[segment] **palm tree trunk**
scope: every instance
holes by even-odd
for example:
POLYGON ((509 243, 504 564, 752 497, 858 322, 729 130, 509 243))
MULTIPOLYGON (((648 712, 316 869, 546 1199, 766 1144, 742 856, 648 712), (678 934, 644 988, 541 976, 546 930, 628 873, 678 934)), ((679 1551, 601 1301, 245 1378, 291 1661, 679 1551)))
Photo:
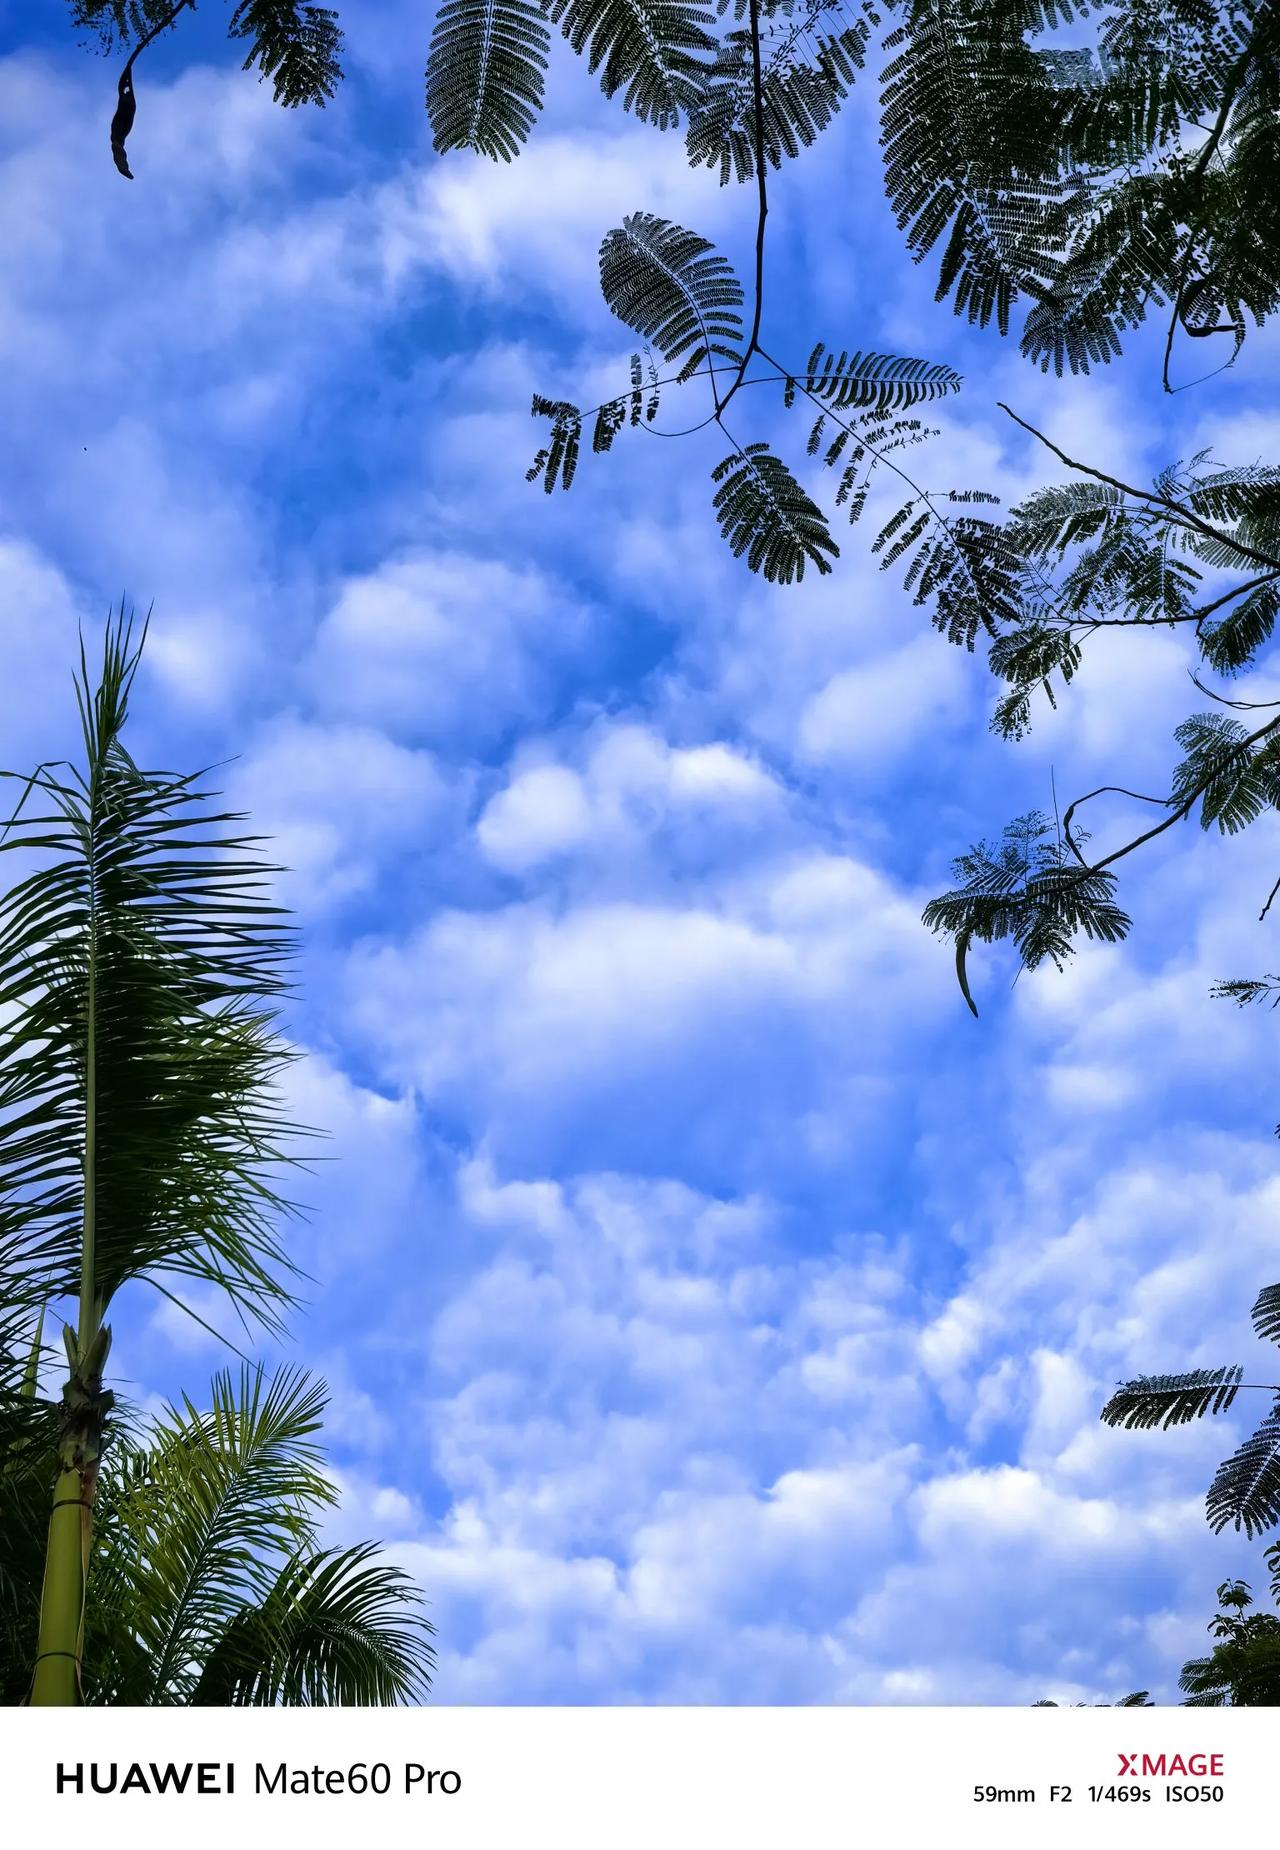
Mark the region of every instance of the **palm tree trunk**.
POLYGON ((85 1032, 84 1185, 78 1331, 64 1330, 70 1373, 63 1389, 59 1445, 60 1469, 54 1486, 31 1699, 31 1706, 75 1706, 82 1701, 81 1673, 84 1641, 84 1620, 92 1531, 92 1508, 107 1413, 113 1397, 102 1389, 102 1370, 110 1344, 110 1330, 100 1323, 102 1311, 96 1287, 96 1065, 97 966, 92 874, 91 870, 85 1032))
POLYGON ((60 1470, 54 1489, 31 1701, 32 1706, 75 1706, 81 1701, 80 1672, 83 1637, 82 1622, 91 1515, 86 1494, 85 1474, 75 1469, 60 1470))

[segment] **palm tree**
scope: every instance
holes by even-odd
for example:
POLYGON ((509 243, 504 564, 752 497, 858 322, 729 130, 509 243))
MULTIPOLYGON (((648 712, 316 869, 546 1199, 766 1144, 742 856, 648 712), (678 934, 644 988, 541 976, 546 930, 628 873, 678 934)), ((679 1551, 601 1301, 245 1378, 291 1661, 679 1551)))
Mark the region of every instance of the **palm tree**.
MULTIPOLYGON (((336 1500, 315 1440, 326 1399, 324 1387, 299 1370, 283 1368, 270 1377, 249 1366, 215 1378, 207 1412, 185 1400, 146 1425, 116 1433, 102 1463, 97 1490, 84 1622, 81 1694, 88 1703, 137 1706, 363 1705, 420 1699, 428 1689, 433 1655, 421 1596, 401 1570, 379 1559, 374 1545, 322 1548, 317 1521, 336 1500)), ((30 1641, 39 1606, 41 1520, 58 1435, 55 1411, 17 1388, 13 1363, 0 1384, 0 1408, 30 1410, 23 1427, 5 1431, 0 1473, 0 1700, 21 1701, 30 1682, 30 1641)))
MULTIPOLYGON (((92 688, 82 645, 77 685, 84 763, 43 765, 27 778, 0 847, 33 864, 0 902, 0 1273, 11 1349, 17 1322, 62 1297, 78 1306, 62 1333, 68 1370, 56 1410, 40 1408, 33 1387, 4 1395, 1 1499, 23 1505, 20 1533, 30 1540, 26 1491, 47 1439, 53 1462, 30 1701, 45 1706, 84 1700, 91 1572, 103 1582, 93 1609, 120 1625, 109 1653, 93 1657, 94 1692, 129 1689, 128 1700, 195 1700, 199 1653, 225 1700, 317 1700, 346 1682, 337 1637, 319 1653, 330 1669, 304 1668, 283 1646, 345 1606, 348 1624, 382 1614, 398 1578, 360 1558, 316 1550, 313 1514, 327 1497, 311 1445, 323 1392, 294 1376, 215 1383, 212 1412, 172 1411, 141 1449, 126 1447, 103 1476, 104 1439, 114 1396, 102 1384, 111 1338, 106 1314, 123 1285, 142 1280, 186 1308, 181 1290, 193 1280, 214 1286, 246 1325, 279 1326, 295 1274, 275 1229, 290 1206, 276 1190, 281 1164, 298 1161, 274 1085, 291 1055, 277 1034, 276 1003, 285 990, 294 934, 265 892, 272 872, 238 815, 208 812, 195 776, 140 771, 121 739, 141 651, 123 610, 108 624, 100 682, 92 688), (93 1536, 99 1491, 112 1527, 99 1546, 93 1536), (302 1558, 270 1579, 285 1537, 302 1558), (167 1643, 154 1630, 149 1600, 173 1622, 167 1643), (125 1675, 118 1640, 128 1636, 133 1668, 125 1675), (254 1681, 250 1651, 264 1652, 262 1678, 254 1681)), ((22 1563, 0 1565, 0 1614, 6 1625, 21 1608, 22 1563)), ((393 1654, 359 1686, 389 1696, 409 1688, 393 1654)))

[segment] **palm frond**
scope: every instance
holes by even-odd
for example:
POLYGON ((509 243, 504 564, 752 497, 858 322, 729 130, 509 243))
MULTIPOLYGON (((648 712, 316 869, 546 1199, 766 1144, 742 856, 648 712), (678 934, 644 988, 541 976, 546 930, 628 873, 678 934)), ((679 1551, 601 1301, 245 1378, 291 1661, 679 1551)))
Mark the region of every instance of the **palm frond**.
POLYGON ((214 1378, 210 1410, 200 1411, 188 1400, 167 1410, 136 1446, 121 1445, 108 1458, 91 1581, 100 1610, 113 1621, 101 1628, 102 1656, 86 1655, 86 1681, 97 1692, 130 1688, 130 1701, 162 1704, 188 1701, 198 1669, 247 1601, 267 1599, 282 1561, 314 1546, 316 1515, 336 1499, 321 1469, 317 1440, 326 1390, 302 1371, 283 1368, 270 1377, 246 1366, 235 1381, 225 1372, 214 1378), (126 1640, 131 1660, 123 1667, 114 1648, 118 1639, 126 1640))
POLYGON ((509 162, 519 153, 541 109, 550 38, 541 7, 519 0, 446 0, 437 13, 426 70, 426 103, 437 153, 464 147, 509 162))
POLYGON ((812 562, 821 575, 831 570, 826 554, 837 556, 839 550, 830 533, 821 510, 808 496, 781 459, 761 441, 734 452, 713 470, 713 480, 719 484, 713 500, 723 534, 736 558, 745 555, 749 566, 772 582, 787 583, 803 579, 806 562, 812 562))
POLYGON ((93 1230, 92 1256, 99 1315, 125 1280, 142 1276, 213 1281, 241 1311, 271 1321, 288 1298, 289 1264, 273 1223, 286 1206, 273 1183, 294 1130, 275 1103, 274 1082, 291 1057, 276 1035, 273 1002, 284 990, 293 937, 265 892, 272 869, 231 814, 204 811, 207 800, 192 777, 141 772, 122 743, 138 656, 123 616, 108 632, 101 681, 94 691, 82 656, 79 687, 84 737, 84 768, 42 771, 28 782, 31 800, 0 846, 37 863, 0 901, 0 1267, 34 1303, 78 1290, 86 1213, 93 1230))
POLYGON ((422 1700, 429 1690, 434 1654, 429 1638, 434 1630, 421 1611, 421 1595, 401 1570, 380 1560, 373 1544, 308 1553, 283 1566, 263 1600, 240 1611, 222 1633, 206 1661, 190 1697, 192 1706, 370 1706, 422 1700))

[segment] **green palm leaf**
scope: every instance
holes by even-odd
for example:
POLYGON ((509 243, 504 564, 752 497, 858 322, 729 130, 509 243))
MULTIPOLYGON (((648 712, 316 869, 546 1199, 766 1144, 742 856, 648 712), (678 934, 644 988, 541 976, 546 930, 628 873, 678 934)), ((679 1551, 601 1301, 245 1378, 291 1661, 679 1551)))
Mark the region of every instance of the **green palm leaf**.
POLYGON ((437 14, 426 71, 426 101, 436 152, 465 147, 508 162, 517 155, 541 109, 550 36, 541 8, 521 0, 447 0, 437 14))
POLYGON ((272 870, 230 813, 209 813, 194 778, 139 771, 121 740, 139 656, 123 619, 108 633, 101 684, 92 691, 82 653, 80 687, 84 766, 44 769, 24 784, 22 811, 0 848, 37 863, 0 901, 0 1266, 31 1302, 79 1292, 85 1342, 126 1279, 199 1279, 217 1284, 241 1312, 271 1321, 288 1298, 288 1261, 271 1223, 284 1204, 273 1185, 292 1129, 276 1104, 272 1084, 290 1057, 275 1036, 273 1000, 284 991, 292 936, 263 887, 272 870))
POLYGON ((427 1640, 433 1629, 421 1613, 421 1597, 401 1570, 377 1560, 377 1550, 369 1543, 345 1549, 318 1551, 286 1564, 260 1604, 244 1608, 229 1625, 210 1654, 190 1699, 193 1706, 253 1706, 386 1705, 423 1698, 429 1686, 432 1652, 427 1640))
POLYGON ((122 1445, 104 1471, 92 1583, 95 1601, 112 1622, 103 1637, 129 1640, 129 1663, 123 1666, 109 1644, 100 1660, 86 1659, 86 1680, 96 1688, 115 1691, 114 1700, 155 1704, 187 1701, 196 1670, 247 1601, 266 1597, 274 1581, 274 1562, 312 1544, 316 1514, 336 1499, 322 1471, 316 1438, 325 1401, 324 1389, 299 1370, 281 1370, 268 1381, 261 1370, 244 1367, 237 1383, 225 1372, 214 1379, 211 1410, 202 1413, 188 1399, 156 1421, 143 1446, 122 1445))

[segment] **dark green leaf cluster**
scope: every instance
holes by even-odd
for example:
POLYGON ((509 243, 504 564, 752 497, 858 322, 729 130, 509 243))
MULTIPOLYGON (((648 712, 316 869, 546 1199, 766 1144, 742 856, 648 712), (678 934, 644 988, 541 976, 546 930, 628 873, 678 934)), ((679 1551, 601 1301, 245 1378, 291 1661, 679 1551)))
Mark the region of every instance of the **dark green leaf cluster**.
POLYGON ((338 59, 343 37, 336 12, 331 8, 287 0, 241 0, 231 15, 228 29, 231 36, 249 42, 243 69, 259 68, 262 79, 271 79, 275 100, 288 108, 310 103, 322 106, 334 93, 343 74, 338 59))
POLYGON ((1212 1369, 1200 1369, 1177 1374, 1135 1378, 1119 1387, 1107 1402, 1101 1416, 1105 1424, 1133 1430, 1167 1429, 1212 1414, 1224 1413, 1231 1406, 1239 1390, 1244 1370, 1238 1365, 1212 1369))
POLYGON ((558 24, 575 52, 585 56, 590 71, 599 71, 602 90, 608 98, 620 93, 624 107, 661 130, 676 125, 696 108, 702 92, 704 72, 715 50, 711 10, 693 0, 546 0, 545 9, 552 22, 558 24))
POLYGON ((173 0, 68 0, 73 28, 93 32, 103 53, 111 53, 135 44, 160 24, 173 9, 173 0))
POLYGON ((718 485, 713 501, 722 532, 736 558, 745 556, 750 569, 761 572, 770 581, 784 583, 801 581, 808 560, 823 574, 831 570, 827 555, 838 556, 838 547, 830 535, 822 512, 796 481, 781 458, 760 441, 730 455, 713 470, 713 479, 718 485))
POLYGON ((1178 803, 1199 801, 1201 826, 1207 830, 1215 822, 1222 833, 1235 834, 1268 810, 1280 806, 1280 735, 1273 734, 1257 741, 1239 721, 1220 711, 1191 716, 1176 729, 1175 736, 1186 754, 1173 775, 1172 799, 1178 803))
MULTIPOLYGON (((1212 672, 1234 674, 1252 666, 1272 635, 1280 601, 1280 472, 1272 467, 1218 469, 1199 456, 1184 468, 1166 471, 1139 500, 1105 480, 1074 480, 1038 489, 1013 509, 1001 526, 988 528, 987 550, 997 557, 1005 598, 987 605, 1002 629, 991 648, 990 667, 1009 688, 996 708, 992 726, 1005 737, 1020 737, 1030 725, 1032 697, 1041 688, 1053 704, 1053 676, 1068 683, 1080 666, 1082 644, 1099 630, 1118 625, 1190 624, 1203 661, 1212 672), (1206 599, 1211 574, 1231 572, 1235 583, 1206 599)), ((1211 749, 1229 752, 1227 742, 1200 736, 1193 721, 1185 745, 1195 754, 1182 779, 1195 781, 1211 749)), ((1257 794, 1265 780, 1266 754, 1254 761, 1246 782, 1257 794)), ((1218 815, 1216 783, 1208 819, 1218 815)))
POLYGON ((847 96, 863 63, 873 21, 865 16, 836 31, 823 30, 823 22, 836 8, 833 0, 805 0, 767 23, 762 30, 761 82, 762 122, 757 126, 751 31, 739 28, 729 31, 720 42, 687 125, 686 145, 690 163, 719 169, 721 184, 755 179, 757 141, 762 140, 767 164, 775 169, 810 145, 829 124, 847 96))
POLYGON ((954 293, 955 308, 981 327, 994 318, 1001 332, 1007 332, 1012 304, 1020 294, 1038 295, 1054 241, 1061 237, 1060 208, 1063 191, 1055 146, 1046 132, 1054 91, 1048 69, 1030 48, 1026 37, 1044 21, 1040 6, 1004 0, 908 0, 901 23, 884 41, 891 58, 881 77, 881 138, 885 153, 885 185, 897 222, 918 261, 942 244, 938 300, 954 293))
MULTIPOLYGON (((534 395, 533 414, 550 420, 551 433, 527 472, 527 480, 568 488, 575 474, 585 419, 594 416, 592 449, 606 452, 623 426, 653 428, 663 388, 703 377, 710 386, 712 410, 701 424, 715 423, 729 436, 723 412, 745 385, 779 384, 786 409, 803 397, 816 411, 807 453, 840 472, 834 501, 855 521, 863 510, 870 476, 891 453, 933 434, 901 412, 958 390, 960 375, 944 364, 874 352, 833 352, 818 342, 803 370, 787 372, 765 354, 756 335, 744 338, 742 285, 730 265, 699 235, 652 214, 636 213, 605 237, 599 254, 602 287, 607 306, 677 370, 660 379, 651 353, 632 356, 630 388, 587 413, 572 402, 534 395), (768 369, 748 379, 753 355, 768 369)), ((730 435, 735 450, 714 471, 716 513, 733 552, 776 583, 799 582, 809 561, 823 574, 838 551, 823 513, 784 461, 763 442, 741 444, 730 435)), ((965 516, 943 521, 927 498, 903 543, 892 519, 879 544, 892 564, 919 541, 927 524, 934 528, 906 570, 918 603, 933 597, 944 612, 941 623, 983 622, 976 607, 984 599, 1002 609, 989 549, 976 543, 980 523, 965 516)))
MULTIPOLYGON (((1280 1390, 1272 1386, 1273 1405, 1251 1435, 1220 1465, 1206 1497, 1206 1515, 1216 1533, 1230 1525, 1250 1536, 1280 1525, 1280 1390)), ((1178 1425, 1229 1410, 1243 1386, 1243 1369, 1239 1364, 1211 1369, 1198 1369, 1176 1374, 1136 1378, 1120 1386, 1103 1407, 1101 1418, 1108 1425, 1140 1430, 1178 1425)), ((1262 1288, 1253 1306, 1252 1321, 1258 1338, 1280 1343, 1280 1284, 1262 1288)), ((1280 1552, 1274 1551, 1276 1571, 1280 1574, 1280 1552)))
POLYGON ((1184 1663, 1178 1682, 1189 1706, 1280 1706, 1280 1618, 1273 1615, 1247 1612, 1254 1600, 1247 1582, 1235 1580, 1221 1584, 1216 1593, 1221 1610, 1207 1627, 1217 1642, 1209 1656, 1184 1663))
POLYGON ((1029 303, 1022 350, 1045 369, 1085 371, 1119 353, 1123 335, 1156 307, 1194 344, 1213 334, 1228 335, 1236 351, 1249 321, 1263 322, 1280 296, 1280 209, 1272 183, 1280 147, 1280 27, 1270 0, 1125 0, 1091 9, 1092 29, 1075 47, 1060 43, 1073 9, 1018 0, 911 0, 887 45, 893 55, 881 85, 888 196, 918 258, 941 246, 938 294, 981 325, 993 318, 1004 332, 1019 296, 1029 303))
POLYGON ((730 264, 696 233, 652 214, 639 212, 626 217, 620 227, 606 234, 599 253, 601 289, 608 307, 623 322, 650 341, 668 362, 682 361, 678 379, 686 379, 718 357, 737 365, 741 359, 743 290, 730 264))
POLYGON ((522 0, 446 0, 437 13, 426 72, 426 102, 437 153, 464 147, 509 162, 518 154, 541 108, 550 37, 541 7, 522 0))
POLYGON ((1115 882, 1112 873, 1076 862, 1050 819, 1034 811, 1007 824, 1000 844, 979 843, 952 865, 959 886, 929 903, 922 916, 929 929, 955 942, 959 983, 971 1010, 977 1013, 967 982, 966 959, 971 943, 1012 940, 1026 969, 1034 969, 1047 960, 1060 969, 1071 954, 1077 934, 1110 943, 1124 939, 1131 922, 1114 900, 1115 882))

